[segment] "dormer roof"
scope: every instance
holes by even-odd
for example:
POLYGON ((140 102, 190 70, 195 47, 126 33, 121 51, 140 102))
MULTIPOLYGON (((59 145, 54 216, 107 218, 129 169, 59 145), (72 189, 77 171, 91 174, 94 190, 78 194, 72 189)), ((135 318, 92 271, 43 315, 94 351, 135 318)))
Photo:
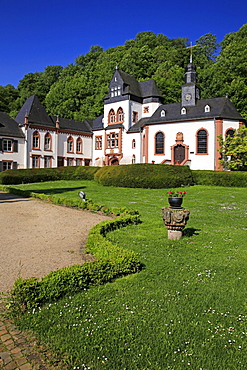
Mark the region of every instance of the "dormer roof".
MULTIPOLYGON (((111 98, 110 90, 116 86, 121 84, 121 94, 120 101, 122 96, 131 96, 132 99, 138 98, 140 101, 146 98, 156 98, 163 99, 163 98, 154 80, 153 79, 141 82, 138 82, 134 76, 127 73, 123 71, 117 69, 114 74, 109 86, 109 94, 105 97, 105 101, 106 100, 111 98)), ((118 95, 117 99, 119 99, 118 95)), ((115 101, 116 97, 114 97, 115 101)))

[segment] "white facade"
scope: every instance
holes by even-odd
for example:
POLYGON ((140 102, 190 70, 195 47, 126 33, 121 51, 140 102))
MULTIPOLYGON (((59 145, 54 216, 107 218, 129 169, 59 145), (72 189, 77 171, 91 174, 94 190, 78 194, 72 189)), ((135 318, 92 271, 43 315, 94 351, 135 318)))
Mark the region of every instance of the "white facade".
POLYGON ((81 166, 88 165, 99 166, 119 164, 124 165, 135 163, 146 163, 188 165, 194 170, 221 170, 218 136, 232 134, 244 121, 228 98, 220 98, 199 100, 199 89, 196 83, 196 67, 190 63, 187 67, 186 77, 187 81, 181 88, 182 96, 181 103, 163 105, 163 98, 159 92, 153 80, 145 81, 140 83, 132 76, 116 69, 109 86, 109 92, 104 101, 104 112, 102 116, 93 121, 76 121, 48 116, 44 108, 35 95, 29 98, 25 103, 17 116, 15 122, 1 112, 0 116, 1 122, 6 120, 6 130, 2 132, 0 127, 0 165, 0 171, 10 168, 40 168, 64 166, 81 166))

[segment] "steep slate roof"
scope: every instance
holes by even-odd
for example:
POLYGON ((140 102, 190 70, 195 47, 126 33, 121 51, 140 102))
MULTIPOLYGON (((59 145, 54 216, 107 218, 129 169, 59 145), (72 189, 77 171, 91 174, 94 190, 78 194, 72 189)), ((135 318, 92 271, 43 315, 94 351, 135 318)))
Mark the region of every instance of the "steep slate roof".
POLYGON ((54 129, 54 124, 52 120, 48 115, 45 110, 43 106, 36 95, 32 95, 32 96, 28 98, 17 115, 16 117, 16 121, 21 124, 24 124, 26 114, 27 116, 28 114, 28 123, 42 126, 53 127, 54 129))
MULTIPOLYGON (((73 132, 92 133, 91 127, 89 123, 89 120, 79 121, 70 119, 62 118, 59 117, 58 119, 60 128, 62 130, 67 130, 73 132)), ((54 123, 54 127, 57 120, 57 117, 53 116, 54 117, 51 117, 54 123)))
POLYGON ((235 107, 228 98, 224 97, 217 98, 198 100, 195 106, 186 106, 186 114, 182 115, 181 113, 182 105, 181 103, 168 104, 159 106, 152 116, 144 120, 142 119, 139 121, 128 130, 128 132, 139 132, 141 126, 157 123, 174 123, 184 121, 197 120, 217 118, 228 119, 232 119, 241 121, 245 121, 244 120, 237 111, 235 107), (205 112, 204 110, 206 105, 209 105, 211 111, 205 112), (165 116, 161 117, 161 112, 163 109, 165 112, 165 116))
POLYGON ((13 119, 6 113, 2 112, 0 112, 0 136, 13 137, 17 137, 24 138, 25 136, 21 129, 20 128, 17 122, 13 119))
MULTIPOLYGON (((21 124, 24 124, 26 114, 28 116, 28 120, 29 124, 33 124, 36 126, 44 127, 48 129, 51 128, 55 129, 57 117, 51 116, 48 115, 44 107, 36 95, 32 95, 32 96, 28 98, 17 115, 16 117, 16 121, 21 124)), ((86 119, 82 121, 73 120, 59 117, 59 124, 61 129, 66 130, 73 132, 92 133, 93 121, 86 119)))
POLYGON ((155 81, 153 79, 141 82, 138 82, 135 77, 127 73, 120 70, 118 70, 118 72, 122 79, 125 85, 124 87, 123 94, 130 94, 139 97, 143 98, 152 96, 155 97, 162 97, 162 96, 156 85, 155 81))
POLYGON ((102 114, 93 121, 93 128, 91 129, 95 130, 99 130, 104 128, 102 120, 104 117, 104 115, 102 114))

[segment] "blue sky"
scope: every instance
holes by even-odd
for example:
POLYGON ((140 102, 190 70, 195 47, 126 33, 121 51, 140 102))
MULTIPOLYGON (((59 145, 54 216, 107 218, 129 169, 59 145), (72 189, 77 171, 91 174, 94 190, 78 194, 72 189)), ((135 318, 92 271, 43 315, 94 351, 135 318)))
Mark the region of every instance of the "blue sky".
POLYGON ((142 0, 108 1, 91 0, 0 0, 0 43, 1 47, 0 68, 0 85, 4 86, 10 84, 17 86, 20 79, 30 72, 41 72, 49 65, 60 65, 65 66, 74 62, 78 55, 87 53, 92 45, 100 45, 105 50, 109 48, 124 44, 126 40, 133 39, 138 32, 150 31, 163 34, 170 38, 187 37, 193 44, 201 36, 210 32, 216 35, 219 42, 228 33, 238 31, 241 26, 247 22, 247 0, 241 0, 203 0, 175 0, 171 1, 163 0, 146 1, 142 0))

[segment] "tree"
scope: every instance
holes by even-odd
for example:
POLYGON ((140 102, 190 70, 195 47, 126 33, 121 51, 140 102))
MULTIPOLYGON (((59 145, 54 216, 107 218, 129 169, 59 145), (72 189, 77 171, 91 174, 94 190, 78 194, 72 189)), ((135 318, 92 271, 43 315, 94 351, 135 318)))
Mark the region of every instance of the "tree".
POLYGON ((236 170, 240 171, 243 170, 247 170, 247 127, 243 126, 236 130, 232 138, 229 134, 225 140, 224 140, 222 136, 219 136, 220 148, 220 152, 222 157, 221 162, 224 169, 236 170))
POLYGON ((243 117, 247 119, 247 109, 246 105, 247 93, 247 62, 246 55, 247 33, 247 23, 236 32, 226 35, 221 44, 222 49, 219 56, 218 56, 215 64, 211 65, 206 72, 207 76, 204 75, 206 92, 208 93, 208 97, 228 96, 243 117))
POLYGON ((0 111, 4 112, 9 113, 15 109, 15 102, 18 97, 19 96, 18 91, 13 85, 9 84, 5 86, 0 86, 0 111))

